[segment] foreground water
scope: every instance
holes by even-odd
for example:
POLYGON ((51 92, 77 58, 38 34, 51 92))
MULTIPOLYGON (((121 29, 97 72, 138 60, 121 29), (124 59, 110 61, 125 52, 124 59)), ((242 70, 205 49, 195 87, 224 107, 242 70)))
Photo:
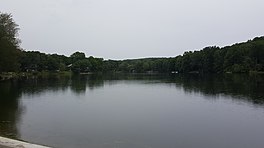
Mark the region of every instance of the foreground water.
POLYGON ((222 148, 226 147, 239 148, 262 148, 264 144, 264 76, 232 75, 154 75, 150 76, 142 75, 90 75, 88 76, 77 76, 67 77, 53 76, 46 78, 39 78, 0 83, 0 135, 55 147, 63 148, 72 147, 84 148, 88 147, 95 148, 190 148, 222 148))

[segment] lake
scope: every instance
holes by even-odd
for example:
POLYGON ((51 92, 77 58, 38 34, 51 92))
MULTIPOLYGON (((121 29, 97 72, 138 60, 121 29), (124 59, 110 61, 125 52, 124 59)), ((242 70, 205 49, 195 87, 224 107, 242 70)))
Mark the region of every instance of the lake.
POLYGON ((59 148, 145 148, 264 148, 264 75, 236 75, 232 74, 218 75, 179 74, 169 75, 129 75, 113 74, 111 75, 101 75, 63 76, 54 76, 30 78, 21 80, 0 82, 0 135, 3 136, 59 148))

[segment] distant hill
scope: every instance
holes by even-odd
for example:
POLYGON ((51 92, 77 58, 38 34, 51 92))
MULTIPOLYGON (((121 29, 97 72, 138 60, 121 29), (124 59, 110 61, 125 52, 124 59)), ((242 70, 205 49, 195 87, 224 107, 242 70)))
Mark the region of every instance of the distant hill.
POLYGON ((222 48, 216 47, 207 47, 199 51, 190 52, 186 52, 181 56, 176 57, 176 62, 175 69, 181 72, 190 72, 194 71, 210 73, 235 72, 233 73, 245 73, 251 71, 264 71, 264 36, 260 37, 257 37, 252 40, 242 43, 238 43, 231 46, 227 46, 222 48))
POLYGON ((237 43, 231 46, 222 47, 222 48, 214 46, 206 47, 199 51, 190 51, 176 57, 160 58, 128 59, 130 60, 104 60, 100 58, 86 57, 84 53, 77 52, 68 57, 62 55, 52 54, 53 55, 32 51, 24 52, 20 62, 22 72, 23 71, 33 70, 36 71, 60 71, 71 70, 76 73, 83 72, 115 72, 138 73, 169 73, 173 72, 186 73, 224 73, 228 72, 233 73, 247 73, 251 71, 260 72, 264 72, 264 37, 257 37, 252 40, 242 43, 237 43))
MULTIPOLYGON (((170 58, 151 58, 141 59, 127 60, 119 61, 119 66, 110 66, 110 68, 114 67, 117 69, 108 69, 113 70, 129 72, 148 72, 150 71, 163 73, 166 72, 170 72, 193 73, 223 73, 227 72, 238 73, 247 73, 251 71, 262 72, 264 71, 264 36, 258 37, 243 43, 237 43, 231 46, 222 47, 222 48, 214 46, 210 47, 206 47, 199 51, 190 51, 176 57, 170 58)), ((105 64, 111 65, 115 61, 109 61, 105 64)), ((105 69, 109 68, 107 65, 105 69)))

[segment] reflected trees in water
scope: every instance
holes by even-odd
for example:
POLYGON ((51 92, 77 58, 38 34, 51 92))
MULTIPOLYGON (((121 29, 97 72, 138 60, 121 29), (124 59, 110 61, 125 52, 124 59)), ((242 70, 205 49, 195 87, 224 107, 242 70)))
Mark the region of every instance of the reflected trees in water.
POLYGON ((19 136, 19 132, 17 128, 17 123, 20 122, 20 117, 24 109, 21 105, 19 101, 20 95, 21 97, 21 92, 17 86, 17 83, 9 82, 3 82, 5 83, 0 83, 0 111, 0 133, 3 137, 4 136, 17 139, 19 136))
POLYGON ((13 138, 19 138, 19 131, 17 130, 17 126, 20 121, 20 118, 26 110, 20 102, 21 95, 41 95, 41 93, 48 91, 62 91, 62 92, 70 90, 76 95, 85 94, 87 89, 92 90, 102 88, 105 84, 114 85, 119 81, 132 81, 136 83, 142 83, 142 85, 152 85, 156 83, 164 85, 173 85, 178 88, 182 88, 186 93, 198 93, 206 96, 206 99, 214 99, 221 95, 231 96, 227 98, 235 99, 237 101, 245 101, 255 105, 264 106, 264 75, 236 75, 232 74, 216 75, 210 75, 188 74, 182 75, 178 74, 172 75, 137 75, 113 74, 111 75, 74 75, 65 77, 61 76, 42 77, 25 79, 23 80, 10 81, 0 82, 0 89, 0 135, 13 138))

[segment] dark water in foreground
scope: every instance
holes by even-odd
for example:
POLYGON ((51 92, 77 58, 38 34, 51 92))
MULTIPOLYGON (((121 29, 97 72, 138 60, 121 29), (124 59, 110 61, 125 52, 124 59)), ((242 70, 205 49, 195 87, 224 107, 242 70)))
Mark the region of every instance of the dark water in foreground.
POLYGON ((264 76, 232 75, 207 75, 203 76, 193 75, 169 75, 163 76, 125 75, 121 76, 115 75, 100 76, 96 75, 85 76, 61 77, 57 76, 8 82, 0 82, 0 135, 55 147, 102 148, 264 148, 264 76))

